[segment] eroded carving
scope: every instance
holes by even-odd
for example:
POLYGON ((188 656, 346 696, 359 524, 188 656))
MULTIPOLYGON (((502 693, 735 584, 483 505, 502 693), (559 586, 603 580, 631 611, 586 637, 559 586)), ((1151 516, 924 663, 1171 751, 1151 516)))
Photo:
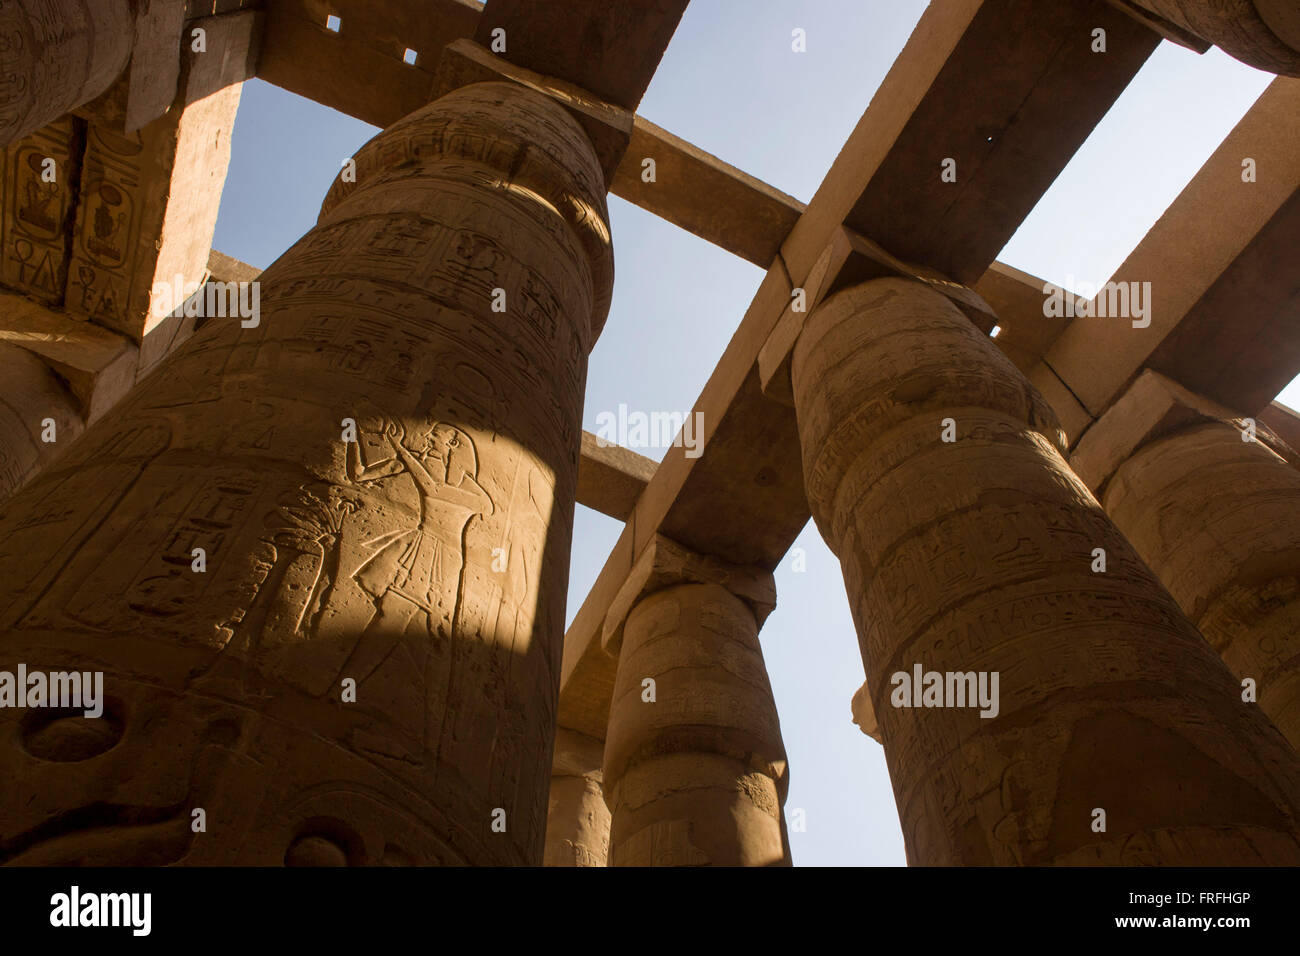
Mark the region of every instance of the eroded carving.
POLYGON ((841 562, 911 863, 928 864, 1128 863, 1140 844, 1162 864, 1253 864, 1300 860, 1295 789, 1300 773, 1294 754, 1254 711, 1240 707, 1235 681, 1063 460, 1061 432, 1048 406, 1002 353, 943 296, 907 279, 882 279, 837 293, 813 311, 793 353, 792 376, 808 498, 816 523, 841 562), (1000 715, 984 720, 974 708, 897 708, 891 705, 891 675, 920 664, 930 671, 1000 674, 1000 715), (1127 814, 1100 833, 1088 828, 1091 807, 1123 806, 1127 814), (1173 797, 1187 778, 1216 779, 1194 806, 1173 797), (1109 573, 1093 573, 1091 550, 1105 548, 1109 573), (942 441, 944 418, 956 421, 958 441, 942 441), (1149 689, 1179 687, 1178 696, 1149 689))
MULTIPOLYGON (((119 743, 83 761, 54 763, 10 747, 0 750, 0 833, 26 835, 0 849, 0 859, 92 859, 111 843, 124 861, 277 863, 337 859, 365 863, 538 863, 542 859, 585 360, 608 299, 611 264, 599 166, 582 131, 558 106, 517 86, 463 88, 380 137, 359 154, 357 189, 331 195, 318 226, 262 275, 262 323, 246 330, 237 322, 209 321, 63 459, 0 506, 0 651, 51 664, 95 661, 126 708, 119 743), (112 804, 153 829, 70 826, 55 840, 39 828, 52 815, 71 821, 91 804, 112 804), (219 842, 181 830, 189 806, 204 806, 219 842), (421 137, 421 154, 390 179, 386 173, 408 137, 421 137), (506 288, 512 309, 494 313, 485 288, 506 288), (352 843, 307 825, 321 818, 340 822, 352 843), (340 440, 341 419, 357 420, 357 443, 340 440), (507 833, 490 829, 496 807, 508 811, 507 833), (342 699, 342 678, 359 681, 355 702, 342 699), (205 571, 191 566, 196 548, 207 554, 205 571)), ((128 208, 106 192, 98 211, 86 208, 78 253, 100 282, 114 267, 118 219, 128 208)))

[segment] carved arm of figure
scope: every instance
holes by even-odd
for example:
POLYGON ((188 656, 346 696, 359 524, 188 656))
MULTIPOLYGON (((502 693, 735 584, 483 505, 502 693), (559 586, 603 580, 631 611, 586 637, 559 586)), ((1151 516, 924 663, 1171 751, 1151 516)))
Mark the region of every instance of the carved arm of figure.
MULTIPOLYGON (((347 444, 347 472, 349 479, 355 482, 381 479, 399 474, 405 470, 403 463, 394 456, 366 464, 361 442, 358 435, 358 442, 347 444)), ((384 425, 384 435, 390 442, 400 449, 400 426, 394 423, 386 421, 384 425), (393 434, 399 435, 398 441, 394 442, 393 434)))
POLYGON ((490 497, 473 476, 466 473, 458 486, 452 486, 442 482, 442 496, 459 504, 477 514, 490 517, 494 512, 494 505, 490 497))
POLYGON ((404 447, 400 441, 389 436, 390 445, 418 486, 422 494, 458 505, 474 513, 488 516, 495 511, 490 497, 472 475, 465 473, 458 485, 453 485, 432 475, 420 460, 404 447))

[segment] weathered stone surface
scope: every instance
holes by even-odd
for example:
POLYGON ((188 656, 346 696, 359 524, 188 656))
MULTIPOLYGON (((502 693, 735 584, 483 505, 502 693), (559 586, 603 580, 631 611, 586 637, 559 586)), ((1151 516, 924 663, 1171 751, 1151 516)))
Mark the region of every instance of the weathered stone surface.
POLYGON ((689 583, 719 585, 746 603, 760 628, 776 604, 775 582, 771 573, 757 568, 735 565, 692 552, 662 535, 655 535, 643 550, 631 568, 623 585, 610 603, 602 629, 601 642, 605 649, 617 660, 629 612, 647 595, 673 585, 689 583))
POLYGON ((1300 594, 1300 523, 1293 517, 1300 500, 1300 456, 1263 421, 1252 422, 1156 372, 1147 369, 1081 439, 1069 461, 1074 470, 1100 498, 1112 518, 1237 677, 1254 680, 1260 706, 1295 746, 1300 739, 1300 594))
POLYGON ((41 358, 56 373, 75 397, 80 416, 87 422, 94 422, 123 398, 136 380, 139 351, 128 339, 90 323, 76 321, 61 313, 49 310, 16 296, 0 293, 0 340, 23 348, 41 358))
MULTIPOLYGON (((0 292, 0 343, 17 347, 46 365, 48 372, 42 375, 26 357, 14 366, 3 399, 10 411, 12 427, 18 408, 31 406, 42 414, 23 413, 24 428, 11 427, 0 433, 0 460, 10 464, 0 482, 0 499, 6 496, 58 456, 84 428, 109 412, 170 353, 190 338, 203 319, 175 313, 156 325, 137 347, 130 339, 90 322, 78 321, 62 312, 46 308, 22 297, 0 292), (55 420, 57 440, 49 443, 32 439, 34 423, 55 420)), ((215 252, 210 264, 218 270, 212 281, 254 281, 259 271, 215 252)))
POLYGON ((18 488, 64 451, 84 428, 73 396, 48 366, 38 357, 25 349, 5 341, 0 336, 0 501, 18 488), (42 436, 49 421, 54 425, 54 442, 44 441, 42 436))
POLYGON ((1300 747, 1300 472, 1261 440, 1244 441, 1240 422, 1201 419, 1144 445, 1120 465, 1101 498, 1107 511, 1236 676, 1255 680, 1260 706, 1298 751, 1300 747))
POLYGON ((869 682, 864 682, 862 686, 855 692, 850 702, 850 707, 853 723, 866 735, 880 743, 882 742, 880 728, 874 712, 869 682))
POLYGON ((581 443, 581 458, 578 474, 577 499, 579 503, 614 518, 625 521, 634 507, 637 499, 654 473, 656 462, 624 447, 604 443, 596 435, 583 431, 581 443))
POLYGON ((1257 708, 1242 703, 1237 682, 1062 459, 1063 437, 1048 406, 1004 355, 942 296, 908 279, 883 279, 840 293, 814 311, 795 350, 792 371, 809 503, 822 534, 840 558, 902 823, 909 862, 921 864, 1242 864, 1300 862, 1297 796, 1300 758, 1257 708), (999 674, 998 713, 990 718, 971 706, 895 707, 893 674, 910 675, 918 664, 926 671, 999 674), (1107 572, 1092 571, 1095 548, 1105 549, 1107 572), (952 419, 956 441, 943 442, 944 419, 952 419), (1106 831, 1094 831, 1095 810, 1106 811, 1106 831))
POLYGON ((0 146, 8 146, 103 93, 125 69, 133 46, 134 22, 130 0, 11 0, 0 7, 0 76, 5 77, 0 100, 0 146))
MULTIPOLYGON (((181 312, 176 312, 154 325, 144 337, 139 347, 139 357, 136 372, 136 383, 144 378, 157 366, 159 362, 192 336, 200 326, 213 318, 205 315, 188 316, 181 312)), ((229 283, 252 283, 258 280, 261 270, 214 250, 209 254, 207 271, 209 283, 220 284, 227 289, 229 283)), ((200 295, 207 301, 207 291, 201 291, 200 295)))
POLYGON ((208 19, 207 50, 188 54, 180 91, 169 114, 127 135, 95 122, 88 125, 75 229, 71 245, 65 306, 69 311, 126 335, 138 342, 163 317, 154 314, 155 288, 199 283, 206 269, 230 156, 231 132, 241 96, 253 13, 208 19))
POLYGON ((603 796, 601 767, 603 756, 603 742, 561 727, 557 728, 549 800, 544 865, 566 867, 603 867, 607 865, 610 826, 610 813, 603 796))
POLYGON ((662 218, 767 270, 773 263, 785 239, 806 207, 798 200, 728 164, 637 115, 626 152, 610 182, 613 193, 662 218), (646 182, 644 160, 654 159, 655 178, 646 182))
POLYGON ((1260 70, 1300 78, 1300 11, 1292 0, 1127 0, 1219 47, 1235 58, 1260 70))
POLYGON ((431 101, 433 76, 445 46, 473 34, 484 4, 476 0, 334 0, 326 7, 316 0, 277 0, 267 6, 263 51, 257 69, 257 77, 378 127, 386 127, 431 101), (327 28, 328 15, 340 17, 338 33, 327 28), (418 55, 414 64, 403 62, 406 48, 418 55))
POLYGON ((565 106, 589 137, 597 154, 607 183, 612 181, 629 142, 633 127, 633 116, 631 112, 596 97, 581 87, 537 73, 494 55, 472 41, 462 39, 449 44, 442 52, 433 86, 433 95, 440 96, 463 85, 504 80, 519 84, 548 96, 565 106))
POLYGON ((1293 449, 1300 448, 1300 413, 1279 402, 1274 401, 1259 413, 1257 420, 1280 438, 1288 446, 1293 449))
POLYGON ((632 609, 626 622, 605 747, 606 798, 611 811, 610 866, 782 865, 791 862, 781 809, 789 785, 777 714, 757 637, 758 623, 750 606, 719 584, 676 584, 648 595, 632 609))
POLYGON ((1049 317, 1044 314, 1045 289, 1048 285, 1043 280, 1000 262, 994 262, 973 289, 990 305, 1001 329, 995 343, 1022 372, 1028 373, 1041 358, 1046 349, 1068 323, 1069 319, 1049 317))
POLYGON ((104 670, 109 709, 103 750, 84 760, 53 744, 67 735, 0 712, 0 824, 7 861, 150 863, 541 863, 550 775, 585 361, 608 308, 613 266, 600 168, 582 130, 554 102, 514 86, 490 84, 464 88, 380 134, 357 155, 357 183, 335 184, 316 227, 262 275, 262 322, 210 321, 57 464, 0 507, 0 655, 36 667, 104 670), (74 820, 90 806, 122 809, 52 835, 42 827, 50 819, 74 820), (205 808, 208 834, 191 832, 190 813, 205 808), (193 571, 193 548, 206 551, 206 572, 193 571), (356 703, 342 700, 345 679, 356 681, 356 703), (355 421, 357 442, 343 442, 346 418, 355 421), (507 310, 492 310, 502 289, 507 310))
POLYGON ((506 56, 514 63, 542 74, 563 77, 602 98, 630 110, 635 110, 652 78, 687 5, 687 0, 641 0, 635 3, 610 4, 604 0, 571 0, 558 6, 545 0, 497 0, 485 8, 476 26, 475 40, 486 47, 498 36, 506 38, 506 56))
POLYGON ((1100 498, 1118 467, 1143 445, 1195 423, 1229 420, 1235 416, 1231 410, 1209 399, 1199 396, 1159 373, 1148 369, 1142 372, 1125 391, 1074 446, 1069 461, 1072 470, 1100 498))
POLYGON ((1159 43, 1155 33, 1095 0, 948 0, 930 5, 763 280, 693 408, 703 422, 704 455, 691 458, 683 447, 669 447, 572 626, 566 644, 561 710, 586 732, 598 735, 610 685, 608 662, 599 641, 606 609, 647 540, 657 534, 730 561, 773 569, 789 549, 810 518, 799 469, 791 467, 790 450, 799 442, 794 410, 774 402, 757 362, 791 301, 792 287, 809 287, 819 259, 844 225, 908 262, 919 263, 967 285, 977 281, 1159 43), (1087 42, 1066 42, 1065 37, 1087 38, 1098 25, 1108 30, 1108 54, 1093 55, 1087 42), (959 160, 959 184, 941 182, 938 162, 949 155, 959 160))
POLYGON ((85 146, 85 122, 67 115, 7 148, 0 158, 0 284, 50 305, 62 305, 68 278, 68 235, 72 229, 76 209, 81 165, 85 146))
POLYGON ((135 35, 128 82, 123 132, 133 132, 166 113, 175 98, 181 70, 182 29, 186 19, 186 0, 137 0, 138 10, 135 25, 135 35))
POLYGON ((793 299, 758 353, 758 367, 765 394, 793 407, 789 369, 791 353, 809 313, 823 300, 838 291, 873 279, 896 276, 912 279, 927 285, 952 300, 981 330, 991 331, 997 320, 992 309, 977 292, 946 278, 932 269, 902 262, 872 241, 848 228, 839 228, 835 233, 802 286, 804 295, 797 309, 793 299))

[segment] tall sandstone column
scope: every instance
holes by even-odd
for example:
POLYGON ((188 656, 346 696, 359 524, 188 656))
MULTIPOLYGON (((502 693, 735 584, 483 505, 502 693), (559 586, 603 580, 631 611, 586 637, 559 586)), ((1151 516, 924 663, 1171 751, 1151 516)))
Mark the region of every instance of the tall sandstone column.
POLYGON ((134 31, 133 9, 129 0, 8 0, 0 6, 0 148, 8 145, 85 104, 106 91, 125 69, 131 53, 134 31))
POLYGON ((560 726, 557 730, 549 797, 544 865, 563 867, 603 867, 607 865, 610 827, 610 814, 604 799, 602 770, 603 742, 560 726))
POLYGON ((1294 746, 1300 751, 1300 472, 1261 441, 1243 441, 1243 431, 1232 422, 1202 420, 1140 448, 1120 466, 1101 494, 1106 510, 1236 676, 1255 680, 1259 705, 1294 746))
POLYGON ((605 750, 605 795, 611 811, 610 866, 744 866, 789 865, 790 859, 782 812, 789 784, 776 709, 758 641, 758 622, 751 606, 720 584, 687 583, 656 590, 641 598, 629 612, 624 627, 605 750))
POLYGON ((356 155, 355 182, 336 182, 316 227, 262 275, 260 323, 213 319, 59 461, 0 508, 0 660, 38 670, 104 670, 107 711, 99 720, 64 713, 0 711, 0 846, 13 862, 317 864, 424 863, 538 864, 542 861, 586 360, 608 308, 613 269, 601 169, 582 129, 552 100, 514 85, 490 82, 459 89, 382 132, 356 155))
POLYGON ((1010 362, 944 296, 908 279, 879 279, 836 294, 812 312, 793 354, 792 373, 809 505, 822 533, 841 561, 876 715, 880 726, 911 864, 1129 864, 1219 865, 1297 862, 1298 757, 1263 714, 1241 701, 1238 684, 1061 457, 1063 437, 1048 406, 1010 362), (980 706, 896 706, 917 665, 925 672, 999 675, 996 716, 982 717, 980 706), (1106 573, 1093 572, 1097 547, 1107 555, 1106 573))

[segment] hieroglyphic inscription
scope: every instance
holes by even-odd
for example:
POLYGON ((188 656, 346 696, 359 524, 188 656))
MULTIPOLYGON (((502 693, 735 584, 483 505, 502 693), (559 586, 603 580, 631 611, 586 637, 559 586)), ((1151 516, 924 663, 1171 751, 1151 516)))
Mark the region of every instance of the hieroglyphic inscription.
MULTIPOLYGON (((92 123, 88 132, 81 191, 68 280, 67 306, 70 311, 118 329, 128 324, 128 315, 147 304, 147 296, 142 302, 135 271, 137 264, 136 243, 144 224, 146 200, 144 193, 145 179, 142 167, 146 146, 142 132, 124 136, 92 123)), ((153 274, 149 268, 146 289, 152 286, 153 274)))
POLYGON ((22 140, 0 154, 0 282, 9 287, 56 306, 63 301, 68 272, 68 247, 78 188, 85 131, 85 122, 68 115, 22 140))
MULTIPOLYGON (((515 86, 465 87, 422 112, 398 140, 454 119, 470 126, 396 171, 375 160, 393 154, 386 132, 359 154, 357 191, 331 196, 316 228, 261 276, 263 321, 255 328, 215 320, 204 325, 61 462, 0 510, 0 643, 42 647, 41 655, 111 662, 105 684, 124 689, 122 752, 140 778, 163 775, 175 801, 196 793, 232 828, 220 851, 197 842, 173 846, 167 861, 310 862, 541 862, 556 708, 585 358, 604 315, 612 274, 603 190, 582 191, 601 177, 590 144, 560 106, 515 86), (132 714, 168 714, 168 756, 142 760, 132 714), (231 779, 182 773, 211 750, 222 755, 231 779), (496 806, 510 814, 506 834, 489 829, 496 806), (491 290, 501 287, 514 307, 494 313, 491 290), (356 684, 355 702, 340 699, 345 682, 356 684), (207 554, 203 571, 190 565, 196 548, 207 554)), ((122 188, 79 219, 79 261, 93 268, 86 308, 106 308, 130 270, 132 252, 114 241, 131 192, 122 188)), ((101 800, 142 807, 137 793, 110 793, 112 781, 44 775, 51 797, 39 806, 0 802, 0 830, 31 833, 45 817, 101 800)), ((116 187, 132 175, 131 164, 103 161, 98 182, 116 187)), ((0 752, 0 764, 30 768, 28 757, 0 752)))
POLYGON ((1300 532, 1300 473, 1261 441, 1245 441, 1237 422, 1201 420, 1140 449, 1119 467, 1103 494, 1108 512, 1239 680, 1255 680, 1259 704, 1293 745, 1300 745, 1300 532))
POLYGON ((993 864, 1283 861, 1299 857, 1293 789, 1300 767, 1253 710, 1240 708, 1234 681, 1062 458, 1060 431, 1049 408, 1004 356, 943 297, 907 280, 887 278, 841 292, 815 309, 794 351, 792 373, 809 502, 819 527, 842 563, 875 713, 880 725, 910 861, 927 864, 993 864), (899 708, 891 705, 892 674, 913 668, 1000 675, 1000 714, 990 720, 965 707, 899 708), (1216 780, 1209 796, 1190 807, 1175 798, 1189 776, 1216 780), (1089 808, 1123 806, 1126 815, 1099 834, 1087 827, 1089 808), (1093 548, 1105 550, 1106 572, 1093 568, 1093 548), (1215 828, 1214 819, 1242 820, 1237 829, 1215 828), (942 438, 947 419, 955 423, 956 441, 942 438))
POLYGON ((132 43, 132 9, 129 0, 8 0, 0 6, 0 147, 7 146, 77 108, 104 91, 126 66, 132 43))

